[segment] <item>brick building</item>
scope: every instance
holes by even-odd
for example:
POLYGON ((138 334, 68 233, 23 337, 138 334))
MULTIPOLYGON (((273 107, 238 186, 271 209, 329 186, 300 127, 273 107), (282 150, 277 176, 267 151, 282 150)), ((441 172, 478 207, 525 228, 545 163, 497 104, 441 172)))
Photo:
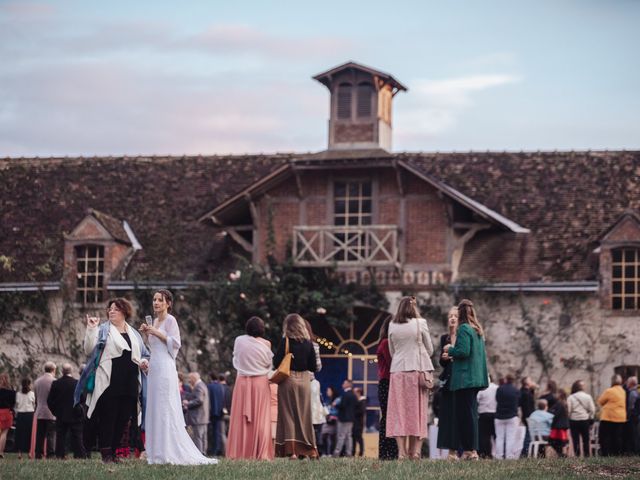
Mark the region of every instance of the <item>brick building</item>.
MULTIPOLYGON (((535 379, 554 378, 564 387, 582 377, 594 393, 607 386, 614 369, 626 375, 638 373, 640 328, 640 151, 408 153, 391 153, 393 97, 408 89, 390 75, 351 62, 313 77, 330 90, 329 148, 318 153, 273 155, 61 158, 0 158, 0 299, 15 292, 44 290, 52 326, 72 322, 80 326, 83 312, 103 308, 105 299, 121 292, 165 286, 180 290, 206 281, 214 271, 234 268, 234 254, 242 254, 255 263, 264 263, 268 253, 279 259, 291 256, 297 265, 308 268, 335 266, 347 282, 374 283, 385 291, 392 309, 402 292, 415 292, 435 315, 430 320, 434 341, 445 330, 441 314, 462 297, 472 298, 487 332, 487 346, 492 374, 531 374, 535 379)), ((327 325, 313 325, 321 335, 325 366, 320 381, 332 385, 347 374, 363 385, 375 410, 375 352, 378 326, 387 313, 360 306, 358 321, 341 331, 327 325)), ((73 358, 71 342, 39 323, 34 336, 24 332, 27 322, 8 320, 0 328, 1 361, 14 367, 52 353, 73 358)))

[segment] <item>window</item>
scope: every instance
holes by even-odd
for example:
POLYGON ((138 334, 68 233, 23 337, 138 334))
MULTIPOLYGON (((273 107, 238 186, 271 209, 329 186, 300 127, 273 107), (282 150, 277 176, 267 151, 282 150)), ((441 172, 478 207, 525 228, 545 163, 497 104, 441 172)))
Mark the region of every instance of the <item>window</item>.
POLYGON ((640 256, 638 248, 619 248, 612 250, 612 309, 617 310, 636 310, 640 309, 640 256))
POLYGON ((96 245, 84 245, 76 247, 77 270, 76 297, 76 301, 80 303, 96 303, 104 301, 104 247, 96 245))
POLYGON ((352 88, 351 84, 342 83, 338 86, 337 101, 337 119, 350 119, 352 115, 351 111, 352 109, 352 88))
POLYGON ((372 189, 370 181, 346 181, 342 182, 336 182, 334 186, 334 225, 340 225, 353 226, 370 225, 372 222, 372 189))
POLYGON ((371 117, 372 113, 372 106, 373 88, 371 84, 363 83, 358 85, 357 92, 357 117, 364 118, 371 117))
MULTIPOLYGON (((372 186, 370 181, 341 181, 334 184, 334 222, 335 226, 354 227, 372 225, 372 186)), ((337 243, 343 246, 336 251, 334 261, 356 261, 367 256, 369 247, 366 243, 367 236, 361 231, 336 232, 337 243)))

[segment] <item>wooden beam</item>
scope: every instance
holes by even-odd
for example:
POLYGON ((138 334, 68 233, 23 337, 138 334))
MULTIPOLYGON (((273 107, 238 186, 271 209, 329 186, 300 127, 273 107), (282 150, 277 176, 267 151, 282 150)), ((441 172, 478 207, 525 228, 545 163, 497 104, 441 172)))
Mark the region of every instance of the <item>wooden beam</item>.
POLYGON ((394 161, 393 166, 394 164, 394 168, 396 175, 396 179, 400 195, 403 196, 405 195, 404 189, 403 187, 402 174, 398 166, 396 161, 394 161))
POLYGON ((224 229, 225 232, 229 234, 231 238, 239 244, 243 249, 249 253, 253 253, 253 245, 249 242, 244 239, 234 228, 230 227, 224 229))
POLYGON ((302 183, 299 172, 296 168, 293 168, 294 177, 295 177, 298 195, 298 196, 301 200, 304 196, 302 185, 302 183))

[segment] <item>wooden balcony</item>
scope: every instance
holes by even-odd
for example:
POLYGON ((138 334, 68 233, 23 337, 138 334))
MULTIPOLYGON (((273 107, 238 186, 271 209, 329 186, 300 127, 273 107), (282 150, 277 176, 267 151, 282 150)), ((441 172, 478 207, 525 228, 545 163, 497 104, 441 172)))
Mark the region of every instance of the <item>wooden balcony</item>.
POLYGON ((398 266, 398 227, 394 225, 338 226, 297 226, 293 228, 293 256, 295 265, 315 267, 338 266, 371 267, 376 266, 398 266))

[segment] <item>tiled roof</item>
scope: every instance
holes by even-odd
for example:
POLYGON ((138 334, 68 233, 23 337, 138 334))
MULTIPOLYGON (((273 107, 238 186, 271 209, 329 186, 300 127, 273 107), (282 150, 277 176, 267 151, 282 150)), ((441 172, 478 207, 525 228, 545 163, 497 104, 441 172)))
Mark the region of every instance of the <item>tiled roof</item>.
POLYGON ((513 236, 513 242, 505 242, 496 237, 489 239, 480 234, 470 244, 460 269, 469 275, 487 278, 503 278, 508 281, 549 280, 563 281, 596 279, 596 273, 592 252, 597 246, 600 237, 628 208, 640 213, 640 151, 595 151, 594 152, 434 153, 398 154, 395 158, 402 159, 530 230, 530 238, 525 241, 513 236), (515 261, 521 255, 522 263, 515 261), (525 277, 508 279, 504 277, 525 277))
MULTIPOLYGON (((0 256, 11 257, 10 268, 0 261, 0 282, 58 280, 62 275, 63 234, 72 231, 90 207, 129 224, 144 248, 135 255, 127 273, 127 279, 185 280, 205 278, 210 269, 218 268, 226 246, 208 222, 197 222, 200 216, 292 159, 305 158, 309 155, 278 154, 234 156, 0 159, 0 256)), ((506 232, 496 236, 482 231, 467 245, 460 269, 463 278, 497 281, 574 281, 595 279, 592 252, 601 236, 627 208, 640 213, 640 151, 607 152, 443 153, 399 153, 387 158, 401 160, 531 231, 528 235, 506 232)))
POLYGON ((197 221, 199 215, 233 193, 252 183, 289 158, 288 154, 273 155, 210 157, 143 157, 19 159, 0 159, 0 254, 10 258, 11 268, 2 268, 9 262, 0 262, 0 282, 59 280, 62 276, 63 234, 71 232, 87 214, 88 207, 128 222, 143 247, 134 257, 127 274, 129 279, 197 279, 206 275, 206 269, 220 266, 211 260, 219 256, 223 247, 210 225, 197 221))

